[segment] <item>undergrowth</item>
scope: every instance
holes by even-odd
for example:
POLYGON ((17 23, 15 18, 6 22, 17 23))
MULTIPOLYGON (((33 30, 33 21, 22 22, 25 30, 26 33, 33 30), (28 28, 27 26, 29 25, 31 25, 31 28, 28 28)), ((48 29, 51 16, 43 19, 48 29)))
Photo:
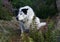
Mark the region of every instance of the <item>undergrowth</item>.
POLYGON ((6 27, 2 29, 2 27, 0 27, 0 42, 57 42, 56 39, 56 35, 57 31, 56 33, 52 28, 54 28, 53 25, 54 27, 54 23, 52 22, 49 23, 47 27, 47 30, 44 31, 40 30, 38 31, 36 26, 34 22, 32 24, 34 25, 31 25, 29 33, 26 33, 24 32, 21 37, 19 34, 18 36, 19 32, 20 31, 16 31, 12 28, 8 27, 10 28, 6 28, 6 27), (16 33, 18 32, 18 34, 16 33))

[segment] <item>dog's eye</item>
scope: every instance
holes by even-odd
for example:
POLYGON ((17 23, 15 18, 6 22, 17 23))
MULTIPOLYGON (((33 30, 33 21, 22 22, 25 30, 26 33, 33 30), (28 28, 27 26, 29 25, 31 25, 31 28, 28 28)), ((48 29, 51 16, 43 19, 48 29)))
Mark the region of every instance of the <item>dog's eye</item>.
POLYGON ((22 13, 19 14, 22 15, 22 13))

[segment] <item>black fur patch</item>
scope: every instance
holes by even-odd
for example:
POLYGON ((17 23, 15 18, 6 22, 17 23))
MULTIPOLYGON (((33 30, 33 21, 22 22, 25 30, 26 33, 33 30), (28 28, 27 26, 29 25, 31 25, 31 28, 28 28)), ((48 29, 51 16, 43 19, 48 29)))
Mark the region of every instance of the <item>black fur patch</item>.
POLYGON ((25 12, 23 13, 26 14, 27 14, 27 10, 29 9, 22 9, 21 11, 25 12))

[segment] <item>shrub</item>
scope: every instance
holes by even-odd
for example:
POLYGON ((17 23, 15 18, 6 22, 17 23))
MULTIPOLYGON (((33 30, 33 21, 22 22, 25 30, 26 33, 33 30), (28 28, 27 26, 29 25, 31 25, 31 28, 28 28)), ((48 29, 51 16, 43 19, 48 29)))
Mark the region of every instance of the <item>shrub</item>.
MULTIPOLYGON (((25 42, 29 42, 30 39, 29 39, 30 38, 34 41, 32 42, 56 42, 56 32, 54 32, 52 28, 55 26, 53 24, 55 23, 51 22, 49 23, 48 26, 47 30, 43 32, 44 31, 39 30, 41 31, 38 31, 34 22, 33 22, 31 26, 29 35, 27 37, 25 33, 24 32, 22 37, 25 37, 23 40, 27 40, 27 39, 25 38, 30 37, 28 38, 28 41, 25 42)), ((23 42, 24 42, 25 41, 23 41, 23 42)))
POLYGON ((19 37, 20 31, 14 28, 11 28, 9 25, 8 29, 6 26, 0 26, 0 41, 3 42, 11 42, 10 40, 12 40, 12 42, 18 41, 16 42, 56 42, 56 32, 53 30, 54 26, 54 22, 50 22, 48 25, 48 27, 46 31, 45 32, 40 30, 38 32, 35 22, 33 22, 30 28, 30 32, 29 33, 25 33, 25 31, 20 38, 20 35, 19 37), (21 41, 19 41, 19 40, 20 40, 21 41))
POLYGON ((9 11, 5 8, 1 8, 0 11, 0 19, 3 20, 11 20, 12 18, 12 16, 11 16, 9 11))

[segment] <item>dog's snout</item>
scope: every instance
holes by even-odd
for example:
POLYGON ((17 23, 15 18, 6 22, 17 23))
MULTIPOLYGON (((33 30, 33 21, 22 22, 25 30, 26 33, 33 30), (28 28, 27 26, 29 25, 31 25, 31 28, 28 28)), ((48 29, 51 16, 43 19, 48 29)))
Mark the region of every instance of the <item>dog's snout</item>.
POLYGON ((15 18, 18 20, 18 17, 15 18))

